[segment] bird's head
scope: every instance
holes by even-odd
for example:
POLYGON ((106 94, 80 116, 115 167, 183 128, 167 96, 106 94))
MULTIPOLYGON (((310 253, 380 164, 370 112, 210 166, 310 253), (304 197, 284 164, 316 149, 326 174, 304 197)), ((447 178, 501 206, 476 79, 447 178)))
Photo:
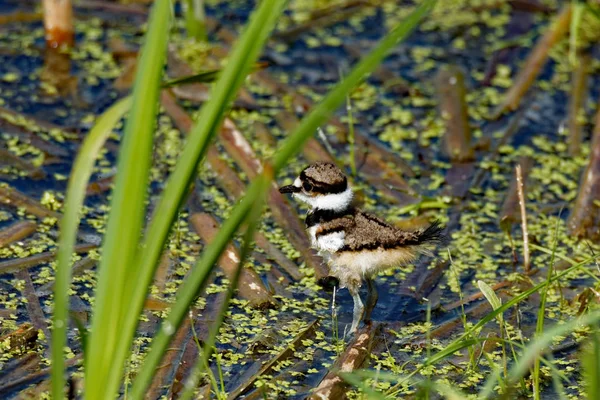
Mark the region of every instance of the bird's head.
POLYGON ((338 211, 342 211, 348 208, 352 201, 353 193, 348 183, 348 179, 342 171, 332 163, 326 162, 318 162, 306 167, 295 180, 292 185, 284 186, 278 190, 282 193, 291 193, 296 198, 308 204, 312 209, 316 209, 338 211))

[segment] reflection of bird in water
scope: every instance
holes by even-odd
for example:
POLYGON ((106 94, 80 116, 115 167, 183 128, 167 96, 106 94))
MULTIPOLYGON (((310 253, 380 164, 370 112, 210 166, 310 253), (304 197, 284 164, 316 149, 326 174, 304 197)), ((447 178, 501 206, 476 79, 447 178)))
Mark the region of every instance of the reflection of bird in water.
POLYGON ((372 215, 366 213, 352 205, 353 193, 343 172, 332 163, 316 163, 305 168, 292 184, 279 189, 281 193, 292 193, 294 197, 308 204, 311 208, 306 217, 306 225, 313 245, 328 263, 331 275, 339 279, 341 287, 348 287, 354 301, 353 321, 350 331, 355 332, 365 309, 359 295, 359 289, 364 278, 368 287, 365 321, 370 321, 371 313, 377 302, 378 297, 373 278, 380 271, 410 262, 420 253, 429 253, 429 249, 442 239, 442 228, 437 221, 425 229, 410 231, 401 230, 372 215))

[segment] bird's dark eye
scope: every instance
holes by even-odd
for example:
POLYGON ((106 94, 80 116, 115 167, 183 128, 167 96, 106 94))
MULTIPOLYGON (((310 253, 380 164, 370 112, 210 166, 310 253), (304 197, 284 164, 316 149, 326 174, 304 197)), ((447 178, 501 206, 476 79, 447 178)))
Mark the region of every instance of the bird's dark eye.
POLYGON ((303 189, 308 192, 310 192, 313 188, 313 186, 308 182, 303 182, 303 189))

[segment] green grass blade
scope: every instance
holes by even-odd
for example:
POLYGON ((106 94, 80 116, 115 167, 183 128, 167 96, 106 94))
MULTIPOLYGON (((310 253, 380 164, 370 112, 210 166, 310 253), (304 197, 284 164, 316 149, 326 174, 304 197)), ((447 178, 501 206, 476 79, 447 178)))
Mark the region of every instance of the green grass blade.
MULTIPOLYGON (((501 307, 502 303, 492 288, 488 284, 483 281, 479 280, 477 284, 483 294, 492 307, 493 311, 501 307)), ((502 314, 498 314, 498 320, 502 329, 503 318, 502 314)))
POLYGON ((351 168, 352 175, 355 179, 357 175, 356 161, 355 148, 355 141, 354 122, 352 106, 350 95, 347 95, 347 107, 346 105, 348 120, 348 140, 350 164, 351 168))
MULTIPOLYGON (((216 69, 212 70, 204 71, 194 74, 177 78, 163 82, 161 87, 164 89, 182 85, 197 83, 208 83, 216 81, 219 77, 222 70, 220 69, 216 69)), ((251 72, 254 72, 262 69, 267 66, 263 63, 257 63, 252 67, 251 72)))
POLYGON ((584 11, 587 9, 586 4, 587 2, 575 0, 571 0, 571 5, 572 11, 570 24, 569 53, 569 62, 574 66, 578 65, 577 52, 577 44, 579 36, 579 31, 584 11))
MULTIPOLYGON (((538 316, 536 326, 536 336, 539 336, 543 333, 545 316, 545 308, 547 296, 550 285, 548 284, 542 291, 540 298, 540 303, 538 311, 538 316)), ((558 231, 560 218, 558 218, 556 222, 552 252, 547 275, 547 282, 549 282, 553 274, 554 262, 555 262, 556 250, 558 246, 558 231)), ((534 364, 533 377, 533 384, 534 398, 539 400, 540 384, 540 361, 536 360, 534 364)))
POLYGON ((65 202, 64 212, 60 225, 60 234, 58 246, 56 274, 54 290, 54 303, 52 341, 52 394, 55 399, 63 398, 65 385, 64 372, 64 348, 66 344, 66 334, 69 323, 68 319, 69 299, 68 293, 70 288, 72 256, 80 220, 80 212, 85 197, 86 189, 89 180, 96 160, 113 128, 129 109, 132 100, 128 97, 117 102, 98 118, 95 124, 83 142, 73 166, 69 181, 65 202))
POLYGON ((215 81, 218 78, 221 71, 219 68, 214 70, 204 71, 199 73, 170 80, 163 82, 162 88, 168 88, 176 86, 181 85, 196 83, 207 83, 215 81))
POLYGON ((130 338, 122 336, 122 316, 128 307, 131 279, 135 274, 133 261, 138 247, 145 216, 145 205, 148 183, 160 85, 166 54, 168 36, 172 14, 170 0, 157 0, 154 4, 139 62, 132 98, 132 105, 125 127, 118 162, 118 170, 111 201, 111 208, 103 244, 102 257, 98 271, 98 277, 91 331, 87 351, 85 368, 86 376, 85 399, 111 398, 115 396, 120 386, 125 354, 115 352, 118 346, 130 346, 130 338))
POLYGON ((254 234, 258 227, 264 204, 265 196, 268 191, 270 183, 270 178, 262 174, 259 178, 260 182, 258 191, 259 195, 252 207, 246 219, 245 223, 247 227, 244 235, 243 246, 241 250, 238 264, 234 275, 231 280, 226 296, 215 320, 211 327, 209 336, 203 345, 202 350, 186 384, 184 392, 180 396, 180 400, 187 400, 191 399, 205 366, 207 366, 216 343, 216 339, 228 309, 230 301, 235 293, 243 267, 252 249, 252 245, 254 240, 254 234))
MULTIPOLYGON (((239 228, 260 192, 259 180, 255 180, 249 187, 243 200, 235 207, 212 243, 208 246, 179 291, 177 300, 168 317, 163 323, 159 332, 154 339, 152 346, 134 384, 134 388, 139 394, 147 386, 173 334, 185 316, 188 308, 195 298, 231 237, 239 228)), ((435 3, 435 0, 427 0, 404 21, 401 29, 396 29, 382 40, 375 50, 354 68, 352 72, 303 120, 278 152, 273 167, 273 174, 283 167, 287 160, 300 151, 303 145, 314 133, 317 127, 338 107, 342 104, 347 93, 356 86, 370 73, 374 70, 387 52, 412 30, 435 3)), ((165 212, 157 211, 153 225, 158 226, 153 233, 151 228, 143 255, 145 262, 155 265, 167 235, 162 226, 170 227, 175 211, 169 216, 170 210, 177 210, 180 196, 173 196, 168 183, 165 193, 171 196, 160 200, 166 205, 157 209, 165 212)), ((181 189, 183 193, 189 182, 190 176, 176 169, 170 180, 186 183, 181 189)), ((210 125, 211 121, 202 117, 206 112, 204 108, 199 120, 210 125)), ((236 57, 232 57, 230 63, 223 73, 222 80, 236 57)), ((188 146, 181 157, 180 162, 185 158, 191 146, 188 146)), ((216 107, 212 99, 206 106, 216 107)), ((268 12, 273 13, 273 6, 270 5, 268 12)), ((178 190, 179 185, 173 184, 174 190, 178 190)), ((263 2, 260 7, 265 6, 268 2, 263 2)))
POLYGON ((596 399, 600 398, 600 337, 597 326, 595 326, 594 331, 590 336, 588 342, 581 352, 581 363, 583 370, 583 381, 586 388, 587 399, 596 399))
POLYGON ((206 19, 204 8, 204 0, 182 0, 181 4, 184 14, 188 37, 193 38, 199 41, 207 42, 206 19))
MULTIPOLYGON (((124 335, 132 336, 150 283, 174 219, 200 161, 223 120, 224 114, 252 67, 268 36, 282 12, 286 2, 282 0, 263 1, 251 18, 247 28, 234 47, 232 54, 211 93, 211 98, 202 109, 197 123, 190 133, 184 150, 175 169, 169 178, 155 212, 143 245, 144 251, 140 253, 136 263, 140 265, 141 274, 136 279, 137 285, 133 288, 132 301, 125 323, 124 335)), ((140 389, 146 387, 152 374, 169 339, 169 335, 165 336, 162 328, 154 342, 153 348, 161 349, 149 356, 134 384, 134 392, 139 395, 140 389)), ((165 325, 177 328, 188 305, 192 299, 216 261, 212 261, 206 266, 209 270, 195 271, 195 288, 190 296, 184 296, 185 300, 181 300, 183 307, 176 311, 182 314, 165 325)), ((229 234, 236 233, 237 225, 229 234)), ((241 213, 240 224, 245 213, 241 213)), ((220 255, 221 251, 212 254, 220 255)))

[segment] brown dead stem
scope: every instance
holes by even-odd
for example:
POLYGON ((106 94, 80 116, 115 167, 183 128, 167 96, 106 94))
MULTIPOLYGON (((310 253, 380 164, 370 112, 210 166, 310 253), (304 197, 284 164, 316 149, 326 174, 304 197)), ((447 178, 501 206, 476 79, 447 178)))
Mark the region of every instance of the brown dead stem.
POLYGON ((305 22, 299 23, 273 35, 274 39, 288 43, 295 41, 301 35, 306 32, 312 31, 316 29, 322 29, 347 20, 352 16, 359 12, 366 7, 374 7, 377 3, 365 0, 351 0, 344 3, 326 7, 322 9, 313 11, 309 19, 305 22))
MULTIPOLYGON (((44 263, 52 261, 56 258, 56 251, 49 251, 22 258, 16 258, 0 262, 0 274, 14 273, 23 269, 25 269, 44 263)), ((85 253, 99 246, 92 244, 79 244, 74 247, 75 253, 85 253)))
POLYGON ((72 46, 74 42, 73 10, 71 0, 43 0, 45 36, 47 46, 51 48, 56 48, 64 46, 72 46))
POLYGON ((144 398, 150 400, 161 398, 164 393, 171 383, 184 351, 185 345, 191 336, 191 324, 189 318, 185 318, 182 322, 175 335, 171 344, 164 355, 161 363, 156 369, 154 376, 144 398))
POLYGON ((471 141, 472 137, 471 130, 469 123, 466 99, 466 90, 464 82, 464 75, 457 66, 448 66, 439 71, 436 78, 439 98, 439 106, 442 119, 445 121, 446 131, 444 136, 445 147, 445 151, 452 162, 467 162, 474 160, 474 151, 471 141))
MULTIPOLYGON (((504 200, 500 214, 500 226, 506 231, 510 232, 510 228, 512 224, 521 221, 521 213, 519 205, 518 188, 518 183, 515 175, 514 175, 509 186, 506 196, 504 200)), ((527 156, 523 156, 519 160, 518 164, 521 168, 522 173, 523 185, 526 186, 527 179, 530 171, 533 165, 533 159, 527 156)))
MULTIPOLYGON (((238 290, 240 296, 248 300, 252 306, 261 308, 275 303, 275 301, 265 287, 262 281, 256 272, 251 268, 244 266, 239 279, 238 290)), ((208 244, 212 242, 219 230, 219 224, 211 215, 203 213, 195 213, 190 218, 192 225, 203 241, 208 244)), ((234 276, 240 260, 238 251, 233 244, 229 244, 220 259, 218 264, 230 280, 234 276)))
POLYGON ((23 208, 28 213, 40 218, 44 218, 48 217, 59 218, 60 214, 43 206, 42 204, 11 187, 7 185, 8 186, 0 186, 0 203, 15 208, 23 208))
POLYGON ((369 355, 374 340, 381 328, 381 324, 369 324, 355 334, 355 338, 349 343, 344 351, 339 357, 330 371, 319 384, 315 389, 309 399, 314 400, 332 400, 345 399, 349 385, 337 374, 340 372, 351 372, 361 367, 369 355))
POLYGON ((5 25, 3 24, 16 23, 14 22, 21 23, 36 22, 43 19, 43 14, 35 12, 30 13, 26 12, 17 11, 9 14, 0 15, 0 24, 5 25))
MULTIPOLYGON (((41 370, 12 381, 3 383, 0 387, 0 393, 9 393, 41 381, 50 375, 50 367, 41 370)), ((80 363, 83 358, 81 354, 70 359, 65 362, 65 366, 68 368, 72 367, 80 363)))
MULTIPOLYGON (((446 311, 450 311, 467 304, 483 298, 484 296, 482 292, 478 290, 474 293, 468 297, 462 300, 456 301, 441 307, 446 311)), ((491 287, 495 292, 501 289, 515 285, 515 281, 511 280, 505 280, 492 285, 491 287)), ((527 276, 532 276, 539 272, 539 269, 531 269, 524 274, 527 276)))
POLYGON ((37 227, 36 223, 32 221, 19 221, 1 230, 0 231, 0 248, 8 245, 12 243, 23 239, 29 236, 35 232, 37 227))
POLYGON ((578 57, 579 64, 572 74, 570 96, 568 110, 568 126, 569 134, 568 145, 569 155, 574 156, 579 155, 583 134, 582 132, 584 107, 587 96, 588 90, 587 84, 591 61, 591 57, 589 53, 584 53, 578 57))
MULTIPOLYGON (((25 304, 29 318, 34 328, 39 331, 43 331, 46 338, 50 338, 50 331, 43 311, 29 272, 27 269, 23 269, 15 273, 16 278, 24 281, 23 295, 26 300, 26 304, 25 304)), ((49 347, 46 345, 44 353, 46 358, 50 358, 49 347)))
POLYGON ((523 240, 523 247, 524 267, 525 271, 529 271, 530 265, 530 259, 529 238, 527 220, 526 205, 526 201, 524 191, 524 183, 521 165, 519 163, 516 168, 517 195, 518 195, 521 217, 521 224, 523 240))
POLYGON ((530 53, 514 81, 513 85, 506 94, 504 100, 493 113, 492 118, 496 119, 506 111, 515 111, 518 107, 523 97, 534 82, 546 61, 548 57, 549 50, 560 40, 565 36, 569 29, 571 18, 571 5, 566 5, 560 12, 552 25, 548 28, 546 32, 538 41, 530 53))
POLYGON ((570 232, 573 236, 588 238, 594 240, 600 240, 600 106, 596 114, 595 125, 591 147, 590 160, 582 176, 580 183, 579 191, 569 219, 567 224, 570 232))
POLYGON ((45 130, 56 129, 61 129, 59 126, 35 119, 27 115, 21 114, 5 108, 0 107, 0 128, 3 133, 14 136, 47 154, 56 157, 65 157, 69 155, 67 151, 61 147, 45 140, 40 137, 35 129, 29 128, 29 123, 40 128, 45 130))
POLYGON ((7 150, 0 148, 0 164, 12 166, 27 173, 29 177, 35 180, 44 179, 46 176, 45 172, 40 168, 35 166, 30 162, 18 156, 7 150))
MULTIPOLYGON (((199 353, 199 348, 195 338, 193 337, 188 337, 187 341, 184 345, 183 352, 179 360, 177 369, 175 370, 171 386, 169 390, 169 398, 177 398, 183 389, 185 380, 195 364, 199 353)), ((207 297, 207 305, 202 312, 202 318, 193 317, 194 312, 190 312, 190 317, 193 321, 194 330, 200 345, 207 339, 210 328, 216 319, 221 308, 225 297, 226 292, 222 292, 215 295, 207 297), (210 302, 211 297, 215 300, 210 302)))

